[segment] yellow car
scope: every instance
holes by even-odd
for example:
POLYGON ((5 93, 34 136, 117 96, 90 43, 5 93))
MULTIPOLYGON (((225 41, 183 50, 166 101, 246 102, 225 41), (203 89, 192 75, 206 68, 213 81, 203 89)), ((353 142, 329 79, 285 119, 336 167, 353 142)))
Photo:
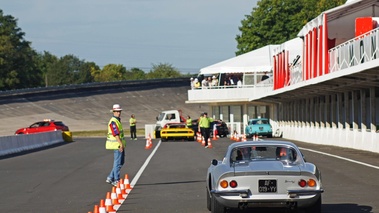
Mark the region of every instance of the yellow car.
POLYGON ((170 139, 176 140, 177 139, 185 139, 190 141, 194 141, 194 136, 195 134, 193 130, 192 129, 187 127, 186 124, 182 123, 167 123, 161 130, 160 134, 161 136, 162 141, 166 141, 170 139))

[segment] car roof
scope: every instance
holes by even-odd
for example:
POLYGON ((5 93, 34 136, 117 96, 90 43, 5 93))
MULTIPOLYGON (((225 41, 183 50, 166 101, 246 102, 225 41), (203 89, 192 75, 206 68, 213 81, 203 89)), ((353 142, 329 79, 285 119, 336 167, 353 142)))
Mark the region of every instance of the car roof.
POLYGON ((251 118, 253 119, 248 119, 251 120, 268 120, 268 118, 251 118))
POLYGON ((263 141, 253 141, 239 142, 231 143, 233 144, 229 145, 229 149, 232 149, 236 147, 245 146, 265 146, 269 145, 280 146, 288 146, 297 147, 294 143, 287 141, 279 141, 269 140, 265 140, 263 141))

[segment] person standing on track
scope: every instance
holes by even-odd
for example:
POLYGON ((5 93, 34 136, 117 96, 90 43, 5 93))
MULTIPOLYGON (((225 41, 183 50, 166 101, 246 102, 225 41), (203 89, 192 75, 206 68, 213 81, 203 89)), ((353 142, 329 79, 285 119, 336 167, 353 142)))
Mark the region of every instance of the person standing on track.
POLYGON ((198 131, 201 131, 202 135, 204 137, 205 143, 205 147, 203 148, 208 148, 208 140, 210 137, 210 125, 213 120, 212 118, 207 117, 207 112, 204 112, 202 117, 200 119, 198 127, 198 131))
POLYGON ((136 132, 137 132, 136 128, 136 124, 137 122, 135 118, 135 116, 136 115, 132 114, 130 120, 129 118, 130 128, 131 140, 137 140, 136 132))
POLYGON ((125 149, 126 143, 124 135, 123 128, 121 122, 121 113, 122 109, 119 104, 114 104, 112 109, 113 115, 108 124, 108 131, 106 143, 106 149, 113 150, 114 158, 113 167, 111 171, 106 180, 106 182, 116 187, 120 179, 120 172, 121 168, 124 164, 125 158, 125 149))
POLYGON ((192 129, 192 120, 190 116, 188 114, 187 116, 186 123, 187 127, 192 129))

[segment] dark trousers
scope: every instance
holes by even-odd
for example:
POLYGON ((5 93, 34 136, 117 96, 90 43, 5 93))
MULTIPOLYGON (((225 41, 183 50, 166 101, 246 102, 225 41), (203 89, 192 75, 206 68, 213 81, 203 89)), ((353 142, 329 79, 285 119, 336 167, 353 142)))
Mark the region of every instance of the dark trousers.
POLYGON ((131 136, 132 139, 137 138, 136 133, 136 126, 130 126, 130 130, 131 136))
POLYGON ((201 128, 201 132, 203 137, 204 137, 205 142, 205 146, 208 146, 208 140, 210 136, 210 128, 201 128))

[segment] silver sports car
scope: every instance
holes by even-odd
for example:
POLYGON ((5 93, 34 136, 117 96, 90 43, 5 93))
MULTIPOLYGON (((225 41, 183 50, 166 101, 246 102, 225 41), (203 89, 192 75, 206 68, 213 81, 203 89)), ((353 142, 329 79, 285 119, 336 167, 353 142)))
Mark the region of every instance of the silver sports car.
POLYGON ((249 141, 245 142, 237 142, 230 145, 222 161, 214 159, 208 169, 206 185, 207 191, 207 207, 212 213, 225 212, 227 208, 238 208, 243 209, 253 207, 276 207, 287 208, 292 211, 297 212, 317 213, 321 212, 321 194, 323 190, 321 179, 321 173, 315 165, 309 162, 306 162, 302 154, 296 145, 290 142, 280 141, 249 141))

